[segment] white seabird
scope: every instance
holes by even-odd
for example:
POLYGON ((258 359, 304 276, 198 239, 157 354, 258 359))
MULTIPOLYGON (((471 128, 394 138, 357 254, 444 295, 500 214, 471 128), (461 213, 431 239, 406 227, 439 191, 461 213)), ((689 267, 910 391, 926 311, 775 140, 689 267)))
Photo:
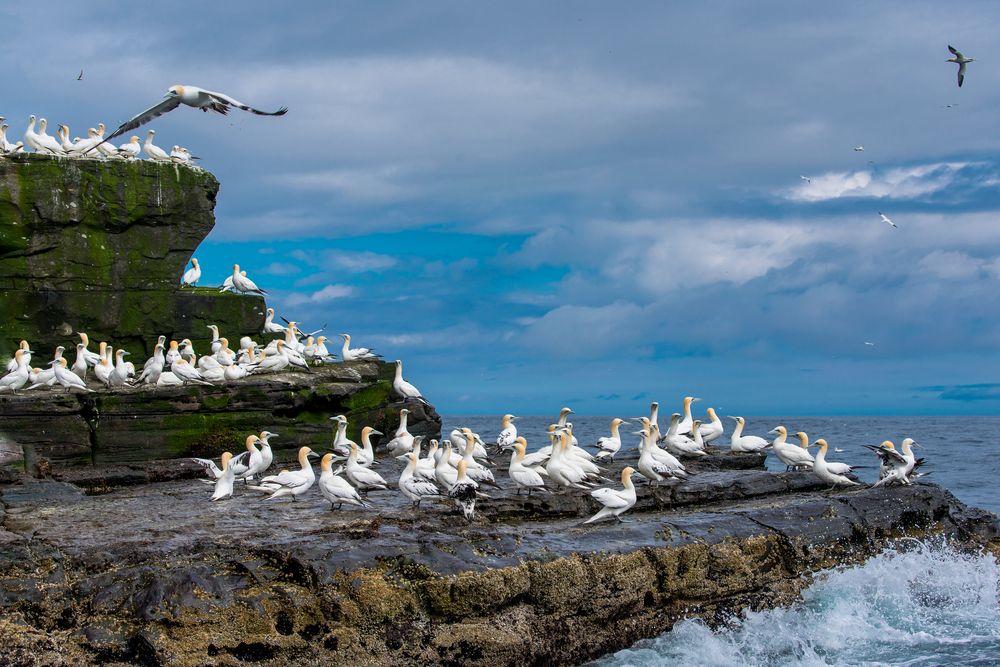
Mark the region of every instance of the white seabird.
POLYGON ((287 111, 287 107, 282 107, 273 112, 262 111, 249 106, 225 94, 206 90, 190 85, 175 85, 170 87, 164 97, 159 103, 140 113, 124 123, 106 139, 109 141, 126 132, 135 129, 172 110, 183 104, 207 112, 211 110, 224 115, 233 107, 259 115, 276 116, 284 115, 287 111))
POLYGON ((677 426, 677 434, 682 435, 690 434, 692 430, 693 419, 691 411, 691 404, 702 399, 699 398, 688 396, 683 399, 683 415, 677 426))
POLYGON ((304 446, 299 449, 298 460, 301 469, 297 471, 283 471, 276 475, 264 477, 260 482, 259 486, 252 486, 248 488, 273 492, 267 499, 274 499, 290 495, 294 501, 299 496, 307 492, 315 482, 315 473, 308 458, 320 456, 309 447, 304 446))
POLYGON ((407 464, 400 476, 397 485, 402 494, 412 501, 415 507, 419 507, 421 500, 444 498, 435 484, 415 476, 418 463, 418 454, 411 451, 407 456, 407 464))
POLYGON ((360 464, 358 460, 359 449, 356 443, 350 442, 351 451, 345 467, 346 475, 348 479, 360 492, 365 493, 372 490, 385 490, 388 486, 386 481, 376 472, 360 464))
MULTIPOLYGON (((22 350, 24 359, 26 365, 30 367, 31 357, 31 352, 29 344, 27 340, 21 340, 18 349, 22 350)), ((8 363, 6 367, 8 373, 12 372, 18 368, 18 361, 15 355, 8 363)))
MULTIPOLYGON (((285 334, 286 331, 286 327, 273 322, 275 315, 275 309, 268 307, 266 313, 265 322, 263 328, 263 333, 268 334, 285 334)), ((231 281, 232 275, 227 279, 231 281)))
POLYGON ((58 359, 51 362, 55 371, 55 377, 57 382, 69 392, 75 389, 87 392, 93 392, 86 385, 83 379, 74 372, 66 368, 64 363, 60 363, 58 359))
POLYGON ((781 461, 786 464, 786 470, 796 469, 803 467, 811 469, 813 465, 814 460, 812 455, 802 447, 786 443, 787 433, 787 429, 783 426, 778 426, 770 432, 776 434, 775 439, 769 445, 781 461))
POLYGON ((887 224, 894 228, 897 228, 897 226, 890 218, 880 211, 878 213, 882 222, 887 224))
POLYGON ((402 375, 402 360, 395 360, 396 369, 393 384, 393 391, 405 399, 410 398, 419 400, 425 403, 427 402, 423 397, 421 392, 412 384, 404 379, 402 375))
POLYGON ((749 435, 744 436, 742 433, 745 426, 745 419, 742 417, 731 417, 737 424, 731 436, 731 452, 756 452, 764 450, 769 445, 768 441, 761 437, 749 435))
POLYGON ((524 437, 516 437, 513 445, 514 453, 511 458, 508 470, 509 477, 517 487, 518 496, 523 488, 527 488, 529 498, 533 489, 544 489, 544 482, 538 468, 531 467, 524 465, 524 461, 527 443, 524 437))
POLYGON ((201 277, 202 272, 197 259, 193 257, 191 260, 192 268, 188 269, 183 275, 181 282, 182 286, 196 286, 198 281, 201 277))
POLYGON ((244 274, 240 272, 240 268, 238 264, 234 264, 232 279, 232 283, 234 291, 238 291, 244 293, 253 293, 266 296, 266 292, 262 290, 250 279, 244 274))
POLYGON ((501 430, 496 439, 496 448, 497 452, 502 452, 511 450, 518 436, 518 432, 516 426, 513 422, 518 418, 512 414, 505 414, 502 418, 501 430))
POLYGON ((631 481, 631 475, 637 472, 631 467, 625 467, 621 473, 622 490, 607 488, 602 488, 591 491, 590 495, 603 505, 602 509, 584 523, 591 523, 607 517, 613 516, 621 522, 620 515, 632 508, 636 502, 636 493, 635 488, 631 481))
POLYGON ((228 452, 224 452, 221 457, 222 468, 219 475, 216 479, 214 492, 210 501, 216 501, 232 496, 234 481, 234 472, 230 462, 233 455, 228 452))
POLYGON ((815 445, 820 448, 815 458, 812 468, 813 472, 823 481, 831 485, 831 487, 842 486, 860 486, 860 484, 847 477, 841 472, 837 472, 843 468, 831 468, 832 463, 828 464, 825 459, 828 448, 828 442, 821 438, 816 440, 815 445))
POLYGON ((707 414, 710 419, 710 421, 701 425, 698 429, 704 444, 708 444, 721 437, 724 433, 724 427, 721 420, 717 415, 713 407, 707 408, 707 414))
POLYGON ((146 141, 143 144, 143 149, 146 154, 151 160, 161 162, 171 161, 169 155, 161 148, 152 143, 156 131, 151 129, 147 133, 146 141))
POLYGON ((47 124, 47 120, 43 118, 39 120, 39 130, 35 137, 40 152, 44 152, 59 156, 64 155, 65 152, 59 142, 53 137, 47 134, 46 130, 47 124))
POLYGON ((610 436, 600 437, 595 445, 600 449, 596 457, 603 461, 611 461, 621 448, 621 437, 619 431, 619 427, 626 421, 620 418, 615 418, 611 421, 610 430, 610 436))
POLYGON ((128 142, 119 146, 118 152, 119 156, 129 159, 139 159, 141 152, 141 147, 138 136, 133 135, 128 142))
POLYGON ((863 145, 859 145, 852 149, 856 152, 863 152, 865 151, 865 147, 863 145))
POLYGON ((393 457, 403 455, 411 451, 413 447, 414 436, 408 432, 407 425, 409 410, 404 407, 400 412, 400 423, 392 440, 390 440, 385 446, 393 457))
POLYGON ((448 497, 454 500, 461 509, 466 520, 470 522, 474 519, 475 509, 475 503, 477 495, 477 487, 476 482, 467 477, 467 462, 463 460, 458 463, 456 481, 448 491, 448 497))
POLYGON ((370 348, 358 348, 350 349, 351 336, 345 333, 339 334, 343 339, 342 356, 342 361, 352 361, 362 359, 376 359, 380 356, 376 354, 370 348))
POLYGON ((319 489, 324 498, 331 503, 331 509, 340 509, 344 503, 367 508, 371 506, 360 496, 355 488, 338 474, 342 467, 335 472, 332 467, 333 453, 326 453, 321 460, 321 473, 318 484, 319 489))
POLYGON ((945 62, 952 62, 958 64, 957 81, 959 87, 962 87, 965 76, 967 63, 975 61, 974 59, 965 57, 962 53, 949 44, 947 49, 954 55, 945 62))

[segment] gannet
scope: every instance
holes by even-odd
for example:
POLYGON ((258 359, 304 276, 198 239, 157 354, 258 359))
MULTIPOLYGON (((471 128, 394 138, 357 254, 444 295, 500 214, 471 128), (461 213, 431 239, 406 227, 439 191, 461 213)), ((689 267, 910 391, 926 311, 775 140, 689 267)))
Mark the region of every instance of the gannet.
POLYGON ((331 509, 340 509, 344 503, 367 508, 370 506, 347 481, 332 469, 333 454, 327 453, 321 458, 321 473, 318 485, 320 491, 324 498, 331 503, 331 509))
POLYGON ((430 499, 444 498, 435 484, 415 476, 418 463, 418 455, 412 452, 407 455, 407 464, 400 476, 398 482, 398 489, 413 503, 415 507, 419 507, 421 500, 430 499))
MULTIPOLYGON (((25 363, 25 365, 30 366, 31 358, 31 352, 29 344, 27 340, 21 340, 18 349, 22 350, 25 363)), ((15 355, 8 363, 6 367, 7 373, 12 372, 18 368, 18 362, 15 355)))
POLYGON ((96 135, 100 141, 96 145, 97 152, 108 158, 118 157, 118 150, 114 148, 111 144, 107 143, 104 137, 106 130, 105 124, 101 121, 96 130, 96 135))
POLYGON ((121 157, 128 159, 139 159, 141 152, 141 147, 138 136, 133 135, 128 142, 119 146, 118 153, 121 157))
POLYGON ((886 440, 880 446, 864 445, 878 456, 880 460, 880 478, 873 487, 896 483, 907 485, 912 484, 907 473, 912 469, 911 462, 901 453, 895 450, 893 442, 886 440))
POLYGON ((823 438, 817 439, 816 444, 819 448, 812 467, 813 472, 823 481, 831 485, 831 488, 838 486, 860 486, 860 484, 850 479, 843 474, 831 470, 825 459, 828 447, 827 443, 823 438))
POLYGON ((327 337, 321 335, 316 338, 316 357, 324 361, 331 361, 333 356, 330 353, 325 343, 327 337))
POLYGON ((745 419, 742 417, 730 417, 738 422, 731 436, 731 451, 736 452, 756 452, 761 451, 769 445, 768 441, 760 437, 750 435, 744 436, 742 434, 745 424, 745 419))
POLYGON ((476 482, 468 478, 467 473, 467 462, 464 460, 458 463, 456 481, 448 491, 448 497, 456 501, 456 504, 461 508, 466 520, 470 522, 474 519, 475 509, 475 503, 477 495, 477 487, 476 482))
POLYGON ((246 452, 240 454, 238 458, 242 458, 243 470, 237 470, 235 474, 237 479, 241 479, 246 482, 254 478, 264 472, 269 466, 271 462, 270 459, 265 462, 262 451, 255 446, 261 439, 256 435, 248 435, 245 441, 246 452))
POLYGON ((863 145, 859 145, 852 149, 856 152, 863 152, 865 151, 865 147, 863 145))
POLYGON ((337 415, 329 419, 337 422, 334 440, 331 446, 335 453, 344 458, 350 456, 350 445, 353 443, 346 437, 346 432, 348 421, 344 415, 337 415))
POLYGON ((268 307, 266 313, 265 322, 263 328, 263 333, 268 334, 274 334, 276 333, 283 334, 287 331, 285 327, 272 321, 275 315, 275 309, 268 307))
POLYGON ((550 457, 546 463, 545 468, 548 477, 563 487, 589 490, 588 480, 590 476, 577 466, 573 460, 567 453, 570 442, 568 432, 564 429, 557 429, 558 443, 553 444, 550 457))
POLYGON ((708 407, 707 412, 710 421, 701 425, 699 430, 702 440, 705 445, 709 444, 720 437, 724 434, 724 428, 721 420, 717 415, 713 407, 708 407))
POLYGON ((238 264, 234 264, 232 276, 232 283, 234 291, 238 291, 244 293, 253 293, 266 296, 266 292, 258 287, 253 281, 246 276, 246 274, 241 272, 238 264))
POLYGON ((680 433, 680 415, 674 412, 671 417, 671 422, 664 440, 667 450, 677 455, 696 456, 705 456, 707 454, 702 447, 698 445, 697 441, 687 435, 680 433))
MULTIPOLYGON (((55 369, 50 361, 48 369, 43 370, 37 369, 33 377, 28 376, 31 382, 27 389, 30 390, 42 387, 52 387, 56 382, 55 369)), ((63 357, 63 353, 65 349, 63 346, 58 346, 55 351, 54 358, 51 360, 64 367, 66 366, 66 361, 63 357)))
POLYGON ((380 356, 376 354, 370 348, 349 348, 351 337, 348 333, 338 334, 343 338, 342 355, 342 361, 352 361, 362 359, 376 359, 380 356))
POLYGON ((524 437, 516 437, 513 445, 514 453, 509 464, 508 475, 517 487, 517 494, 520 494, 521 489, 527 488, 529 498, 533 489, 544 489, 544 481, 537 469, 523 465, 527 443, 524 437))
POLYGON ((176 145, 174 145, 169 155, 171 160, 176 163, 191 165, 192 160, 201 159, 191 155, 187 148, 176 145))
POLYGON ((156 382, 156 386, 181 386, 185 383, 170 371, 163 371, 156 382))
POLYGON ((183 275, 181 282, 182 286, 196 286, 197 283, 201 276, 201 269, 198 261, 195 257, 191 259, 192 268, 188 269, 183 275))
POLYGON ((664 465, 671 471, 672 476, 679 478, 686 479, 689 473, 680 461, 671 453, 659 447, 657 443, 660 439, 659 427, 650 423, 650 430, 652 438, 650 446, 650 453, 655 460, 664 465))
POLYGON ((57 140, 46 133, 47 119, 43 118, 39 120, 39 130, 35 137, 39 152, 46 152, 58 156, 66 154, 57 140))
POLYGON ((400 411, 400 423, 392 440, 387 443, 386 447, 393 457, 403 455, 410 451, 413 446, 414 436, 409 433, 407 429, 408 409, 404 408, 400 411))
POLYGON ((621 482, 624 488, 620 491, 610 488, 602 488, 593 490, 590 495, 603 505, 602 509, 584 523, 594 522, 609 516, 613 516, 621 522, 620 515, 632 508, 636 502, 636 493, 635 488, 631 481, 631 475, 637 472, 631 467, 625 467, 621 473, 621 482))
POLYGON ((23 138, 26 145, 35 151, 38 152, 42 150, 37 141, 37 134, 35 131, 36 118, 33 114, 29 116, 28 125, 23 138))
POLYGON ((109 387, 120 387, 125 385, 129 377, 130 373, 129 369, 126 365, 124 358, 125 355, 131 354, 125 350, 119 349, 116 353, 116 363, 109 374, 108 383, 109 387))
POLYGON ((82 380, 85 380, 87 372, 88 366, 85 353, 85 347, 82 342, 76 345, 76 359, 70 370, 82 380))
POLYGON ((235 353, 228 347, 228 339, 225 337, 220 337, 219 342, 219 349, 214 354, 213 358, 215 359, 216 363, 222 366, 229 366, 235 363, 235 353))
POLYGON ((81 390, 85 392, 93 392, 86 385, 83 379, 73 372, 66 368, 64 359, 61 364, 59 359, 51 362, 54 368, 56 381, 69 392, 75 389, 81 390))
POLYGON ((279 348, 279 353, 285 356, 291 366, 294 366, 311 372, 308 363, 300 353, 287 345, 284 345, 279 348))
MULTIPOLYGON (((434 469, 437 461, 435 455, 438 449, 439 445, 437 440, 431 438, 426 457, 418 460, 417 467, 414 474, 418 477, 431 481, 435 481, 434 469)), ((418 440, 422 440, 423 436, 416 436, 413 451, 419 454, 420 446, 418 440)))
MULTIPOLYGON (((475 461, 473 457, 473 449, 475 445, 475 440, 471 437, 467 437, 466 442, 467 442, 462 460, 466 463, 468 477, 478 483, 500 488, 496 482, 492 473, 488 468, 475 461)), ((471 435, 471 431, 465 430, 471 435)))
POLYGON ((221 473, 216 480, 214 493, 211 498, 212 501, 217 501, 231 496, 233 492, 233 486, 234 474, 230 462, 232 454, 228 452, 224 452, 221 457, 222 468, 221 473))
MULTIPOLYGON (((911 438, 905 438, 901 444, 901 454, 907 463, 907 467, 905 471, 905 475, 910 478, 914 469, 922 463, 923 459, 916 459, 911 447, 921 447, 911 438)), ((917 476, 921 476, 919 473, 917 476)))
POLYGON ((179 348, 179 355, 193 365, 195 363, 196 357, 192 341, 186 338, 181 341, 179 348))
POLYGON ((451 465, 452 451, 452 443, 448 440, 442 441, 442 449, 438 452, 438 456, 434 470, 434 478, 438 485, 444 489, 449 490, 457 480, 457 469, 451 465))
POLYGON ((668 478, 685 478, 687 473, 675 475, 675 469, 655 459, 652 454, 652 449, 654 445, 654 435, 649 423, 647 422, 643 431, 636 433, 643 436, 643 446, 637 466, 638 472, 654 486, 668 478))
POLYGON ((15 151, 15 144, 11 144, 7 138, 6 130, 10 127, 0 121, 0 149, 5 153, 10 153, 15 151))
POLYGON ((264 430, 259 433, 258 438, 258 443, 260 446, 262 464, 265 470, 270 467, 273 460, 273 455, 269 440, 270 438, 279 437, 278 434, 264 430))
POLYGON ((957 80, 959 88, 963 85, 967 63, 975 61, 973 58, 967 58, 960 52, 952 46, 948 44, 948 50, 954 55, 945 62, 952 62, 958 64, 957 80))
POLYGON ((881 221, 889 225, 894 228, 897 228, 897 226, 891 219, 881 212, 878 212, 880 216, 881 221))
MULTIPOLYGON (((458 451, 464 451, 467 443, 467 439, 465 433, 466 429, 453 429, 449 436, 458 451)), ((487 451, 483 442, 478 434, 471 433, 475 443, 474 447, 473 456, 477 459, 489 460, 489 456, 487 451)))
POLYGON ((800 179, 806 182, 807 183, 811 183, 811 179, 810 178, 803 175, 800 175, 800 179))
POLYGON ((809 439, 808 435, 804 432, 801 431, 794 434, 799 440, 799 446, 807 451, 810 447, 809 439))
POLYGON ((109 389, 111 386, 111 374, 114 368, 110 360, 113 354, 113 349, 110 345, 103 348, 105 354, 94 368, 95 377, 109 389))
POLYGON ((208 385, 212 384, 205 380, 200 372, 185 359, 179 358, 174 361, 170 366, 172 374, 185 383, 208 385))
POLYGON ((362 445, 359 451, 359 464, 369 467, 375 464, 374 448, 371 442, 371 436, 375 435, 380 436, 384 434, 370 426, 362 427, 361 436, 362 445))
POLYGON ((176 360, 181 358, 178 341, 171 340, 165 355, 165 364, 168 366, 172 364, 176 360))
MULTIPOLYGON (((202 458, 191 458, 190 460, 203 467, 207 476, 211 480, 218 480, 223 474, 223 469, 215 464, 214 460, 202 458)), ((230 458, 233 455, 229 454, 230 458)))
MULTIPOLYGON (((573 410, 567 407, 563 407, 560 411, 560 413, 556 423, 557 427, 562 428, 567 426, 568 422, 568 418, 570 414, 575 414, 573 410)), ((575 436, 571 436, 571 445, 578 445, 578 442, 575 436)))
POLYGON ((315 481, 315 473, 308 459, 319 456, 311 448, 304 446, 299 449, 298 459, 301 469, 297 471, 283 471, 276 475, 264 477, 258 487, 249 486, 263 491, 274 491, 267 499, 274 499, 290 495, 294 501, 297 497, 306 493, 315 481))
POLYGON ((155 135, 155 130, 148 130, 147 136, 143 145, 143 149, 146 154, 151 160, 161 162, 170 161, 169 155, 161 148, 153 144, 153 139, 155 135))
POLYGON ((414 385, 403 379, 402 372, 402 360, 395 360, 396 367, 393 385, 393 391, 405 399, 410 398, 416 399, 426 403, 421 393, 414 385))
POLYGON ((688 396, 683 399, 683 417, 678 424, 677 429, 677 433, 681 435, 686 435, 692 432, 693 419, 691 411, 691 404, 702 399, 699 398, 688 396))
POLYGON ((776 456, 786 465, 786 470, 797 469, 801 467, 811 469, 813 464, 813 457, 810 453, 799 446, 786 443, 787 431, 784 426, 778 426, 769 433, 777 434, 774 440, 769 445, 774 451, 776 456))
POLYGON ((255 366, 246 366, 241 363, 236 363, 224 367, 223 372, 223 376, 226 381, 233 381, 245 378, 255 370, 255 366))
POLYGON ((210 110, 225 115, 234 107, 257 115, 278 116, 284 115, 287 111, 287 107, 282 107, 273 112, 262 111, 249 106, 225 94, 206 90, 195 86, 187 85, 172 85, 160 102, 135 116, 121 125, 107 140, 109 141, 126 132, 135 129, 172 110, 183 104, 206 112, 210 110))
POLYGON ((98 363, 100 359, 100 355, 96 353, 92 352, 88 349, 89 343, 89 336, 84 332, 79 332, 78 334, 84 346, 83 353, 87 364, 92 367, 98 363))
POLYGON ((358 460, 359 449, 356 443, 351 442, 350 445, 351 450, 345 468, 347 479, 362 493, 366 493, 373 490, 385 490, 387 487, 387 482, 376 472, 360 464, 358 460))
POLYGON ((59 138, 59 143, 63 151, 68 154, 71 154, 75 152, 75 146, 69 139, 69 129, 67 126, 59 124, 57 128, 57 134, 59 138))
POLYGON ((496 439, 496 452, 502 452, 507 451, 513 448, 514 443, 518 436, 518 432, 516 426, 513 422, 518 418, 512 414, 505 414, 502 418, 502 428, 496 439))

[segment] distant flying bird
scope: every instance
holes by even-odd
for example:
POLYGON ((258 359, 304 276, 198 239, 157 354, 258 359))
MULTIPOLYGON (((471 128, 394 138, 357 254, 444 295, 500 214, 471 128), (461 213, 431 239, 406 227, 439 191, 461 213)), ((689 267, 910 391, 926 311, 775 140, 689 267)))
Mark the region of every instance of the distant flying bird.
POLYGON ((867 341, 866 342, 865 340, 864 345, 869 346, 875 346, 875 343, 867 341))
POLYGON ((880 217, 882 222, 886 223, 894 228, 897 228, 897 226, 891 219, 881 212, 879 212, 880 217))
POLYGON ((807 183, 811 183, 811 179, 803 175, 800 175, 800 179, 801 179, 807 183))
POLYGON ((81 69, 77 79, 79 81, 83 79, 83 69, 81 69))
POLYGON ((856 152, 861 152, 865 151, 865 147, 862 145, 861 145, 854 147, 853 151, 854 150, 856 152))
POLYGON ((949 44, 948 49, 954 56, 946 61, 958 64, 957 80, 959 88, 963 85, 966 68, 967 63, 975 61, 973 58, 967 58, 960 52, 949 44))
POLYGON ((191 107, 200 109, 205 112, 212 111, 225 115, 234 107, 259 115, 280 116, 288 112, 285 106, 274 112, 262 111, 251 107, 225 94, 206 90, 191 85, 173 85, 159 103, 142 112, 123 124, 104 141, 109 141, 124 133, 139 127, 183 104, 191 107))
POLYGON ((948 108, 953 108, 958 106, 960 105, 956 103, 954 104, 948 104, 943 108, 950 109, 948 108))

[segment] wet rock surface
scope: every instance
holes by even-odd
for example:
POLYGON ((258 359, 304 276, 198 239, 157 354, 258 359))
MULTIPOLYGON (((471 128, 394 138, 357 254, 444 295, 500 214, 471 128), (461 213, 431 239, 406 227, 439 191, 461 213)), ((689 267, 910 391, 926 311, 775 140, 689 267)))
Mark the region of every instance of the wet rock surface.
MULTIPOLYGON (((263 494, 240 484, 231 500, 210 504, 211 486, 191 478, 86 493, 66 482, 29 479, 0 487, 3 513, 0 517, 0 642, 25 648, 15 664, 304 664, 574 664, 667 630, 681 615, 718 620, 731 610, 790 602, 807 580, 802 574, 867 558, 896 537, 941 534, 976 545, 996 540, 996 516, 964 506, 947 491, 934 485, 828 492, 808 473, 770 473, 760 470, 711 470, 690 464, 698 473, 685 483, 639 488, 639 502, 624 523, 581 524, 598 506, 584 494, 515 495, 503 471, 470 524, 447 502, 425 502, 416 510, 395 489, 369 494, 374 508, 334 510, 313 490, 299 501, 267 500, 263 494)), ((397 461, 383 461, 377 469, 393 484, 401 467, 397 461)))
POLYGON ((350 420, 349 436, 360 442, 360 428, 367 424, 387 433, 398 425, 401 408, 410 409, 409 430, 416 435, 438 436, 441 422, 433 407, 416 400, 402 401, 392 393, 393 365, 379 360, 326 364, 311 371, 260 375, 214 387, 164 387, 146 386, 85 394, 66 394, 62 388, 0 395, 0 429, 6 449, 22 451, 27 471, 36 472, 39 461, 46 460, 57 474, 68 466, 143 464, 150 460, 187 456, 218 458, 222 451, 242 452, 246 435, 266 429, 280 435, 271 444, 276 453, 295 451, 305 445, 321 451, 331 444, 334 429, 329 417, 344 413, 350 420))

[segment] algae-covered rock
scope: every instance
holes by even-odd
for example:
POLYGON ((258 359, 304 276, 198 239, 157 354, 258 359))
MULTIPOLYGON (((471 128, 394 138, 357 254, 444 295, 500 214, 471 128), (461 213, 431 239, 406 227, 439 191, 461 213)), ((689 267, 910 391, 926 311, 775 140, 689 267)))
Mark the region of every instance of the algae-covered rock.
POLYGON ((231 339, 259 333, 266 308, 261 297, 218 293, 215 289, 179 290, 179 280, 194 251, 214 227, 214 208, 220 184, 207 170, 143 161, 69 160, 33 154, 0 157, 0 358, 9 354, 23 338, 45 355, 57 345, 75 344, 75 332, 86 331, 95 340, 108 340, 135 353, 149 353, 157 335, 201 341, 208 337, 207 324, 216 323, 231 339))

